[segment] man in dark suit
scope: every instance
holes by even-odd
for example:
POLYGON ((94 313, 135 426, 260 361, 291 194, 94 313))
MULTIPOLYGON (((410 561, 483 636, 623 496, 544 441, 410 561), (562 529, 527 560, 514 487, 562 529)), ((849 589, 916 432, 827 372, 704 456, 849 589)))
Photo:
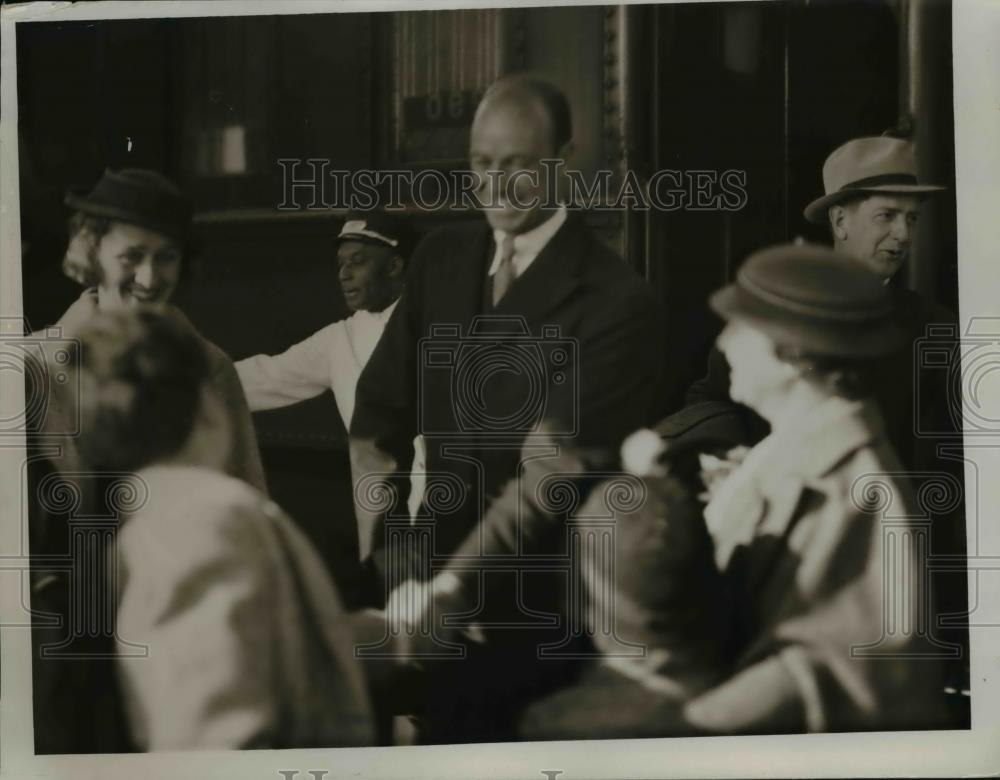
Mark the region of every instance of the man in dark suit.
MULTIPOLYGON (((661 374, 661 310, 650 287, 589 231, 581 216, 558 204, 543 160, 566 160, 572 149, 570 112, 565 96, 552 85, 532 77, 516 76, 499 80, 483 95, 470 134, 470 162, 480 181, 476 194, 485 212, 486 224, 457 225, 430 234, 415 251, 401 301, 359 382, 351 431, 353 464, 359 493, 370 491, 373 471, 378 483, 412 462, 414 435, 425 440, 427 481, 420 517, 430 524, 434 560, 442 564, 476 528, 488 505, 518 473, 523 451, 539 441, 538 457, 553 456, 551 445, 616 448, 628 433, 652 421, 661 374), (547 438, 537 435, 544 420, 547 438)), ((467 660, 443 662, 428 675, 425 741, 505 739, 517 706, 566 673, 567 663, 539 660, 538 645, 560 640, 566 632, 565 578, 551 572, 526 571, 515 556, 504 571, 483 572, 483 593, 489 595, 477 617, 485 642, 470 649, 467 660)), ((389 564, 384 507, 374 507, 360 522, 371 538, 371 569, 384 589, 429 572, 397 572, 389 564)), ((565 537, 553 537, 522 553, 565 554, 565 537)), ((405 504, 400 494, 389 514, 405 504)), ((394 482, 404 493, 406 475, 394 482)))

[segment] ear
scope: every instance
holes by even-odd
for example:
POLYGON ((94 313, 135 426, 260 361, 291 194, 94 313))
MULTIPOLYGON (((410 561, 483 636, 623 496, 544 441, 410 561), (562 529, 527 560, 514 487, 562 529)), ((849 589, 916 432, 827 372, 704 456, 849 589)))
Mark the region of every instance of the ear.
POLYGON ((830 207, 828 214, 830 222, 831 230, 835 239, 842 241, 847 238, 847 230, 845 225, 847 214, 846 208, 842 205, 834 205, 830 207))
POLYGON ((395 254, 390 258, 389 265, 389 270, 388 275, 391 277, 396 277, 402 275, 405 270, 405 262, 401 255, 395 254))

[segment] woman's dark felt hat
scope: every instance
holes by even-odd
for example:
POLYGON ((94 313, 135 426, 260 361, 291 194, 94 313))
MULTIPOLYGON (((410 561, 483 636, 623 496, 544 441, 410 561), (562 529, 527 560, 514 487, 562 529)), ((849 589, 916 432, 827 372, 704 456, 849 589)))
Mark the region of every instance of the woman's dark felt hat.
POLYGON ((807 244, 787 244, 766 248, 750 256, 739 270, 735 282, 713 294, 710 299, 710 306, 724 318, 744 321, 769 335, 776 343, 816 355, 846 358, 868 358, 887 354, 901 347, 902 334, 896 324, 890 292, 879 277, 852 258, 825 247, 807 244))
POLYGON ((160 232, 170 237, 186 241, 190 236, 192 217, 192 205, 188 198, 168 179, 156 171, 145 169, 124 169, 117 171, 107 169, 92 190, 86 194, 71 191, 66 194, 65 203, 77 211, 90 215, 110 218, 160 232))

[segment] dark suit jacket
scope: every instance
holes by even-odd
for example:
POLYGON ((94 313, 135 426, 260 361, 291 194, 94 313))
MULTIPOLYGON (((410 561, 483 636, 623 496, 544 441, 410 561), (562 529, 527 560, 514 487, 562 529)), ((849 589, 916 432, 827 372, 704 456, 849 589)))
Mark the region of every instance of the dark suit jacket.
MULTIPOLYGON (((491 289, 487 271, 496 248, 486 223, 450 227, 428 235, 412 257, 407 286, 379 344, 359 380, 351 433, 352 463, 357 486, 360 528, 370 528, 376 588, 402 580, 394 562, 405 559, 393 545, 387 556, 378 506, 369 503, 367 522, 365 473, 406 469, 412 460, 412 437, 421 432, 427 449, 424 506, 431 522, 433 550, 442 564, 464 542, 463 552, 489 553, 474 541, 486 508, 518 472, 522 449, 551 457, 553 444, 617 449, 626 434, 653 421, 662 373, 662 312, 651 289, 623 261, 594 237, 580 216, 572 213, 495 308, 486 303, 491 289), (480 320, 483 313, 508 318, 504 322, 480 320), (543 419, 547 433, 534 432, 543 419), (495 335, 479 339, 472 331, 495 335)), ((523 571, 514 563, 515 571, 486 573, 482 584, 485 602, 475 618, 486 636, 486 644, 470 646, 467 662, 425 664, 422 739, 431 742, 492 741, 509 738, 517 709, 573 675, 573 664, 538 659, 538 645, 560 641, 567 627, 566 577, 557 572, 523 571), (518 628, 488 628, 499 623, 518 628)), ((522 553, 564 555, 565 535, 554 531, 531 539, 522 553)), ((405 507, 406 477, 394 481, 400 493, 395 507, 405 507)))
MULTIPOLYGON (((662 375, 662 312, 650 287, 594 236, 579 215, 573 213, 495 308, 484 307, 494 243, 487 223, 447 227, 426 237, 412 257, 406 290, 359 382, 351 432, 356 481, 374 465, 398 471, 411 463, 413 436, 419 432, 428 441, 426 505, 449 486, 458 494, 434 505, 434 550, 441 555, 451 554, 477 524, 486 506, 516 473, 527 431, 541 418, 568 444, 616 447, 628 433, 650 422, 662 375), (497 317, 522 318, 527 336, 478 341, 469 335, 483 310, 497 317), (505 362, 515 370, 491 371, 505 362), (454 356, 451 365, 443 365, 449 352, 454 356)), ((510 330, 517 321, 479 322, 480 331, 510 330)), ((372 523, 374 551, 384 546, 380 526, 372 523)))

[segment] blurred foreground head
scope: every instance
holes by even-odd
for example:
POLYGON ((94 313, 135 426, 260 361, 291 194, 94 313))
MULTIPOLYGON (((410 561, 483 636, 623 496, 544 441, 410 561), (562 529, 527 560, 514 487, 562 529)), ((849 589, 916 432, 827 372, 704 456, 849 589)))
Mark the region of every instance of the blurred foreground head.
POLYGON ((80 345, 78 361, 81 432, 77 448, 87 467, 99 471, 132 472, 151 465, 173 463, 221 468, 230 449, 230 431, 221 402, 209 387, 209 362, 200 339, 187 323, 158 305, 98 313, 79 334, 80 345))

